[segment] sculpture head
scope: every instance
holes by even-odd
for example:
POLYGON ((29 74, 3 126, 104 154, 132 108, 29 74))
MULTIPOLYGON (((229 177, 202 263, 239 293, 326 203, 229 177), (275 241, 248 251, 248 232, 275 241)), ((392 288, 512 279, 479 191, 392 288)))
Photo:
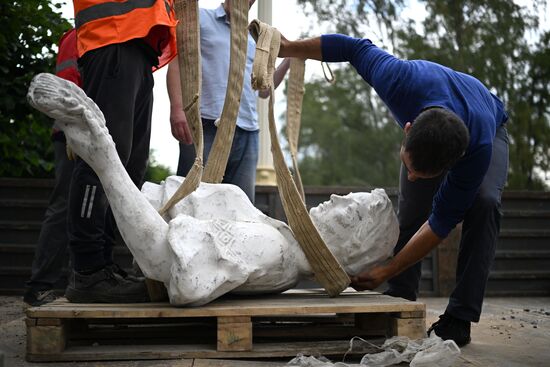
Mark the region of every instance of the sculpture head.
POLYGON ((344 196, 332 195, 329 200, 310 210, 310 215, 325 242, 347 273, 353 275, 375 264, 386 260, 393 255, 393 250, 399 234, 399 225, 391 202, 383 189, 376 189, 369 193, 351 193, 344 196))

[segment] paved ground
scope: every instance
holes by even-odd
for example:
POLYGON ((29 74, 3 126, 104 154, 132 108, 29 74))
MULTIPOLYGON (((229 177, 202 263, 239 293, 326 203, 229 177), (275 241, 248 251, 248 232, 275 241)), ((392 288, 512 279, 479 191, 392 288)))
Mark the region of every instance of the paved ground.
MULTIPOLYGON (((485 303, 482 319, 479 324, 474 324, 472 328, 472 343, 462 349, 462 354, 456 366, 510 367, 539 366, 550 366, 550 298, 488 298, 485 303)), ((25 362, 25 336, 23 304, 19 297, 10 297, 2 296, 0 300, 0 353, 3 353, 3 366, 0 358, 0 367, 39 366, 60 366, 65 367, 82 366, 86 367, 97 366, 128 367, 162 366, 175 367, 237 367, 259 366, 264 367, 284 366, 286 362, 230 361, 196 360, 111 362, 67 363, 52 363, 42 364, 25 362)), ((445 308, 446 299, 438 298, 428 298, 419 300, 427 303, 428 310, 427 319, 429 326, 445 308)))

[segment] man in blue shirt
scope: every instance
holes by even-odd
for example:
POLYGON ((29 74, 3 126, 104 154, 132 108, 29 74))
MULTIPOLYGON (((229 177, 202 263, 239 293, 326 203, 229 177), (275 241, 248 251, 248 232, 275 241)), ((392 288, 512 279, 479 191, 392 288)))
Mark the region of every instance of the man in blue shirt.
MULTIPOLYGON (((204 136, 204 161, 207 161, 217 130, 214 121, 221 117, 227 86, 230 56, 230 27, 231 1, 227 0, 215 9, 200 9, 200 35, 202 66, 201 114, 204 136)), ((259 129, 256 108, 257 93, 251 88, 251 76, 256 44, 249 34, 243 89, 235 133, 224 177, 223 182, 238 185, 254 203, 255 186, 259 144, 259 129)), ((193 165, 195 157, 194 147, 185 115, 182 108, 178 63, 176 59, 169 66, 167 82, 171 106, 171 125, 173 134, 180 142, 180 155, 177 172, 178 176, 185 176, 193 165)), ((284 60, 274 74, 275 88, 279 85, 289 67, 289 60, 284 60)), ((260 97, 265 98, 269 97, 269 91, 260 91, 260 97)), ((256 0, 249 0, 250 7, 256 0)))
POLYGON ((359 290, 374 289, 388 279, 389 288, 385 294, 416 300, 421 272, 421 259, 443 240, 458 223, 463 222, 455 288, 451 296, 445 314, 429 329, 444 339, 452 339, 459 345, 470 343, 470 323, 479 321, 487 279, 494 256, 500 221, 501 194, 507 178, 508 158, 508 140, 505 124, 508 118, 502 102, 479 81, 473 77, 432 62, 421 60, 401 60, 376 47, 370 40, 332 34, 310 39, 295 41, 282 40, 279 56, 317 59, 328 62, 349 62, 387 105, 405 134, 400 154, 402 160, 398 214, 400 225, 400 237, 395 249, 395 256, 388 264, 370 269, 351 277, 353 287, 359 290))

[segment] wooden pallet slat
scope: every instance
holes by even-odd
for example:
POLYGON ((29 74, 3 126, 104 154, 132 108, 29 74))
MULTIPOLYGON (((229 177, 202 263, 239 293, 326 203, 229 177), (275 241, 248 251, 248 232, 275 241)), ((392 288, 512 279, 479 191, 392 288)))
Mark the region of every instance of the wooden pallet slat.
POLYGON ((62 324, 57 326, 43 326, 41 325, 27 326, 27 353, 30 355, 53 355, 63 353, 66 347, 67 337, 65 326, 62 324))
POLYGON ((251 317, 218 317, 217 320, 218 325, 217 334, 217 351, 248 351, 252 350, 252 326, 251 317))
MULTIPOLYGON (((228 297, 217 300, 208 305, 194 308, 178 308, 165 303, 131 304, 72 304, 64 300, 58 300, 46 306, 27 308, 27 360, 32 361, 68 361, 142 359, 147 360, 193 358, 263 358, 292 357, 299 353, 332 355, 345 353, 349 347, 349 341, 354 335, 371 339, 376 336, 381 343, 386 336, 401 335, 417 338, 425 336, 425 305, 371 292, 348 292, 336 298, 330 298, 325 294, 308 291, 290 291, 279 295, 241 298, 228 297)), ((367 350, 356 349, 356 354, 367 350)))

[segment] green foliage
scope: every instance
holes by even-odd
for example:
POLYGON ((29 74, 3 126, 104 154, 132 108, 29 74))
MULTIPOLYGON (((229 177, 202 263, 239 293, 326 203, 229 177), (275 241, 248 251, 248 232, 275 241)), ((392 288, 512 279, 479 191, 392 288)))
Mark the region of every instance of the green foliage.
MULTIPOLYGON (((439 0, 418 0, 426 8, 427 16, 419 20, 401 18, 402 12, 409 3, 401 0, 298 0, 307 12, 314 13, 325 26, 327 32, 339 32, 362 37, 367 30, 368 36, 389 41, 391 47, 380 45, 399 56, 411 59, 427 59, 473 75, 479 79, 504 101, 510 116, 508 127, 510 138, 510 168, 508 187, 518 189, 545 189, 543 178, 550 170, 550 39, 550 31, 540 32, 539 20, 547 9, 545 1, 534 1, 531 8, 521 7, 512 0, 490 0, 486 1, 464 0, 453 1, 439 0)), ((365 158, 371 161, 377 153, 383 167, 394 167, 394 155, 389 153, 388 139, 393 138, 388 129, 369 130, 362 127, 364 135, 357 131, 355 137, 344 137, 347 128, 334 122, 330 125, 318 116, 316 120, 316 142, 301 137, 302 151, 319 153, 330 149, 337 155, 336 148, 328 148, 332 143, 330 137, 337 137, 346 144, 354 144, 357 136, 362 136, 365 155, 359 155, 350 147, 339 147, 348 154, 345 167, 335 167, 326 156, 322 158, 304 152, 301 166, 305 184, 314 176, 313 183, 335 184, 345 180, 346 173, 355 183, 354 168, 363 166, 365 158), (371 154, 368 147, 374 147, 371 154)), ((385 107, 375 99, 365 99, 366 103, 350 103, 345 95, 356 95, 371 88, 357 77, 358 88, 351 85, 339 91, 342 95, 334 95, 328 90, 336 88, 314 82, 307 86, 307 93, 314 93, 308 105, 304 104, 303 120, 320 111, 330 116, 346 115, 346 119, 354 119, 384 122, 385 107), (328 94, 334 103, 326 103, 328 94)), ((364 179, 370 184, 370 177, 379 175, 369 167, 364 179)))
POLYGON ((159 183, 164 180, 169 176, 174 174, 169 167, 163 165, 158 163, 154 155, 154 150, 151 150, 148 164, 147 169, 145 175, 145 180, 150 182, 159 183))
POLYGON ((329 86, 325 80, 315 80, 307 84, 304 98, 300 142, 300 171, 305 185, 344 185, 397 186, 399 162, 398 155, 402 132, 391 119, 386 109, 382 107, 370 88, 366 88, 360 77, 350 68, 334 70, 337 82, 333 87, 329 86))
POLYGON ((495 0, 485 1, 463 0, 459 1, 423 0, 429 15, 419 24, 411 20, 397 33, 399 53, 406 57, 428 59, 470 74, 479 79, 504 101, 510 118, 507 126, 510 137, 510 166, 508 187, 518 189, 542 189, 546 187, 539 172, 548 172, 550 157, 550 103, 548 87, 550 83, 550 57, 548 32, 540 36, 540 41, 532 45, 529 38, 537 35, 539 20, 536 10, 546 9, 545 4, 535 4, 534 11, 519 6, 512 0, 495 0), (419 25, 423 32, 417 33, 419 25))
MULTIPOLYGON (((385 106, 375 93, 351 67, 344 65, 334 71, 337 82, 332 86, 323 80, 315 80, 305 84, 306 92, 304 98, 299 149, 299 167, 304 185, 389 186, 397 186, 399 175, 399 149, 403 134, 385 106)), ((340 0, 298 0, 307 12, 315 14, 320 21, 326 25, 327 32, 336 32, 362 37, 364 28, 376 30, 379 37, 392 39, 393 35, 392 30, 398 20, 397 16, 404 3, 402 0, 393 1, 363 0, 358 1, 340 0)))
POLYGON ((53 6, 51 0, 26 0, 22 1, 3 1, 0 5, 0 21, 2 28, 0 35, 0 150, 2 159, 0 161, 0 177, 41 177, 53 175, 53 150, 50 140, 50 133, 52 121, 28 105, 26 101, 26 92, 32 78, 35 74, 42 72, 50 72, 54 71, 56 45, 63 32, 70 28, 70 24, 56 11, 60 5, 53 6))
POLYGON ((403 8, 405 1, 401 0, 388 1, 382 0, 297 0, 297 3, 302 5, 307 12, 315 14, 320 21, 328 25, 331 31, 358 37, 362 36, 364 27, 368 27, 371 32, 377 31, 382 36, 393 37, 392 31, 399 19, 398 18, 399 11, 403 8))

